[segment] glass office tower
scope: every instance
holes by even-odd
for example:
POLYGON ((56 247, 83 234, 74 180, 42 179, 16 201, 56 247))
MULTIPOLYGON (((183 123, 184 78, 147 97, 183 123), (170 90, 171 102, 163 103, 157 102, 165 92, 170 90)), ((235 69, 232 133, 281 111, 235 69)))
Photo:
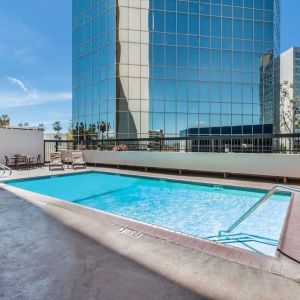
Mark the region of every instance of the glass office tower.
POLYGON ((137 138, 161 135, 168 136, 207 134, 246 134, 270 132, 273 128, 278 89, 275 79, 275 62, 279 54, 279 29, 280 13, 279 0, 92 0, 73 0, 73 117, 74 133, 77 138, 95 139, 101 137, 137 138))

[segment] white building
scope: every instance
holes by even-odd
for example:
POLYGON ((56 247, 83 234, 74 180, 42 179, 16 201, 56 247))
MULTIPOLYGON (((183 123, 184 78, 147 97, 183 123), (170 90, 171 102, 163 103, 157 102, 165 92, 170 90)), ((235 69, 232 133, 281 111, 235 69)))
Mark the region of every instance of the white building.
MULTIPOLYGON (((292 47, 281 54, 280 61, 280 81, 282 85, 285 82, 291 83, 294 87, 286 88, 290 99, 294 99, 300 96, 300 47, 292 47)), ((281 100, 281 119, 283 112, 290 112, 289 105, 289 101, 284 102, 283 104, 281 100)), ((300 131, 296 129, 290 120, 288 126, 292 132, 300 131)), ((289 130, 281 125, 281 131, 284 133, 288 133, 289 130)))
POLYGON ((36 129, 38 128, 18 127, 8 127, 6 128, 0 128, 0 163, 4 164, 6 162, 5 157, 12 158, 16 154, 23 154, 29 156, 37 157, 40 154, 44 162, 44 132, 36 129))

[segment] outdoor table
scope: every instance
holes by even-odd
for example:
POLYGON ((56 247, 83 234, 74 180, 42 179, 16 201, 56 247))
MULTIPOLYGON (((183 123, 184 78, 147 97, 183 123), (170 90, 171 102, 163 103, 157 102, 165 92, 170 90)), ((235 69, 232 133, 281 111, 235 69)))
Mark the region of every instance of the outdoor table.
MULTIPOLYGON (((16 161, 17 157, 15 156, 13 157, 8 158, 11 160, 14 160, 15 161, 14 165, 15 163, 15 168, 16 166, 16 161)), ((27 162, 28 164, 27 158, 29 158, 25 155, 24 155, 26 158, 26 169, 28 167, 27 162)))

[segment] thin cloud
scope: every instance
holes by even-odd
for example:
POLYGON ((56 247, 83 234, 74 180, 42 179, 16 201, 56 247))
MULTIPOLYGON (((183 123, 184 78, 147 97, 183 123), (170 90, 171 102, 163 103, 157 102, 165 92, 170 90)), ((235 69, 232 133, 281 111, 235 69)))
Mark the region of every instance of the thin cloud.
POLYGON ((12 85, 17 86, 22 91, 8 91, 0 92, 0 108, 5 108, 20 107, 38 105, 51 102, 55 102, 68 101, 72 99, 72 93, 68 92, 46 91, 39 91, 36 89, 31 89, 21 80, 15 77, 5 75, 5 77, 12 85))
POLYGON ((72 93, 66 92, 43 92, 45 91, 40 92, 36 90, 33 90, 24 95, 21 95, 17 93, 1 93, 0 96, 0 108, 5 108, 20 107, 36 105, 52 102, 55 102, 68 101, 72 99, 72 93))
POLYGON ((16 78, 12 77, 10 77, 6 75, 5 77, 13 84, 18 85, 24 92, 29 93, 29 90, 24 83, 20 80, 16 78))

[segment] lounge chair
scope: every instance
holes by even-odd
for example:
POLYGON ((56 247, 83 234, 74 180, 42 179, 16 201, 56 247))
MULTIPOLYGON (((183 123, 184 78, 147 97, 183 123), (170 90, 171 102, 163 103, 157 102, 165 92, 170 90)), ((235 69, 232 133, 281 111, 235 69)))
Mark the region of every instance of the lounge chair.
POLYGON ((78 167, 86 168, 86 162, 84 161, 82 152, 72 152, 72 166, 74 170, 77 166, 78 167))
POLYGON ((5 156, 5 165, 8 167, 14 167, 15 165, 15 160, 13 159, 9 159, 9 157, 7 156, 5 156))
POLYGON ((54 153, 50 153, 50 160, 49 167, 49 171, 51 171, 56 168, 58 168, 62 170, 64 170, 64 166, 61 160, 61 153, 59 152, 52 152, 54 153))

